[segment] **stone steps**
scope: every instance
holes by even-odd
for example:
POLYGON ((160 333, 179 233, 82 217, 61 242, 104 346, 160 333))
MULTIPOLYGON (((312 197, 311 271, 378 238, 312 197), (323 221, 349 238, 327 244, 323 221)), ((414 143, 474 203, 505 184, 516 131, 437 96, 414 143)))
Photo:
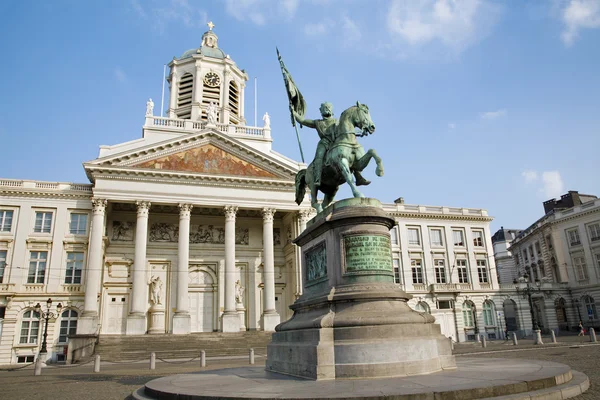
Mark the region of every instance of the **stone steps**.
POLYGON ((95 354, 99 354, 103 360, 108 361, 143 360, 148 358, 151 352, 155 352, 158 357, 164 359, 192 358, 199 356, 201 350, 205 350, 207 357, 246 356, 250 348, 254 348, 257 355, 266 354, 266 348, 271 339, 271 332, 251 331, 253 332, 227 333, 218 332, 206 333, 198 333, 186 335, 154 335, 132 336, 101 336, 95 350, 95 354))

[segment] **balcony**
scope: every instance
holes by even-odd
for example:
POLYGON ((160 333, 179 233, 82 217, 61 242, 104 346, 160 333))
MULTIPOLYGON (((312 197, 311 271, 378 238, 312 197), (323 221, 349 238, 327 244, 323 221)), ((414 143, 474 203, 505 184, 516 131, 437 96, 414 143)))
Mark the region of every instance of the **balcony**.
POLYGON ((82 291, 82 285, 78 284, 66 284, 62 285, 63 292, 72 293, 81 293, 82 291))
POLYGON ((416 291, 426 292, 427 290, 427 286, 424 284, 413 284, 413 290, 416 291))
POLYGON ((435 293, 455 293, 460 291, 460 290, 457 284, 451 283, 438 283, 434 284, 430 284, 430 292, 435 293))
POLYGON ((24 287, 25 292, 30 293, 43 293, 45 288, 45 284, 25 284, 24 287))
POLYGON ((14 291, 14 287, 15 285, 11 283, 3 283, 5 284, 0 284, 0 293, 8 293, 6 292, 13 293, 14 291))

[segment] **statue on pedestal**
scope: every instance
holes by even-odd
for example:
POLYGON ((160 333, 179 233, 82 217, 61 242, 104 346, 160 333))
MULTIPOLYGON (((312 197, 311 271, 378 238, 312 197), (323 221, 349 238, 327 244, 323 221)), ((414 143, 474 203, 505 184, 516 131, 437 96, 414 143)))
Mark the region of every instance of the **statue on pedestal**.
POLYGON ((235 299, 237 304, 243 304, 243 300, 244 288, 241 284, 240 280, 237 280, 235 283, 235 299))
POLYGON ((270 117, 268 113, 269 112, 265 112, 264 117, 263 115, 264 127, 266 129, 270 129, 270 117))
POLYGON ((146 108, 146 116, 153 116, 153 112, 154 104, 151 98, 147 101, 146 108))
POLYGON ((216 125, 217 121, 217 104, 214 102, 210 102, 210 103, 207 108, 207 121, 209 125, 216 125))
POLYGON ((162 288, 163 284, 161 278, 157 276, 152 276, 149 282, 151 298, 150 299, 154 305, 162 305, 162 288))

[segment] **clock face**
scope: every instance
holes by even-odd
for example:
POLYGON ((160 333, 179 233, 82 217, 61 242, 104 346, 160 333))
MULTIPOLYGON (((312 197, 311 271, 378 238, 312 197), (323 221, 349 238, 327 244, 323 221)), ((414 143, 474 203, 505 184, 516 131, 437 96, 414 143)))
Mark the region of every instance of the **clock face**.
POLYGON ((208 86, 212 87, 216 87, 219 86, 220 82, 220 78, 216 73, 212 72, 208 72, 204 77, 204 83, 208 86))

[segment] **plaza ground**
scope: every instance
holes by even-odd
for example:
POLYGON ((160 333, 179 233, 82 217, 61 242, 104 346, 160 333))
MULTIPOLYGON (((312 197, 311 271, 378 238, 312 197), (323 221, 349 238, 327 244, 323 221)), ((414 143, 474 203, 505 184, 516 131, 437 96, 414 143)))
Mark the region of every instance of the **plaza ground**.
MULTIPOLYGON (((83 399, 95 400, 106 399, 128 399, 132 392, 150 380, 163 376, 180 373, 197 372, 201 367, 198 359, 192 361, 180 360, 157 361, 155 370, 149 370, 149 361, 137 362, 111 363, 103 362, 99 373, 93 373, 93 363, 77 366, 48 367, 43 370, 42 376, 34 376, 32 366, 17 370, 0 370, 0 399, 62 399, 66 400, 83 399)), ((531 340, 521 340, 518 346, 513 346, 511 342, 498 341, 488 342, 488 347, 483 349, 479 343, 464 343, 455 345, 455 353, 457 357, 510 358, 544 360, 564 363, 589 376, 591 385, 587 392, 575 399, 580 400, 596 400, 600 398, 600 343, 590 343, 588 337, 565 336, 558 338, 559 343, 535 346, 531 340)), ((247 354, 236 357, 214 359, 208 358, 206 370, 236 367, 248 365, 247 354)), ((256 366, 264 366, 264 355, 256 354, 256 366)), ((549 338, 544 337, 545 342, 549 343, 549 338)))

